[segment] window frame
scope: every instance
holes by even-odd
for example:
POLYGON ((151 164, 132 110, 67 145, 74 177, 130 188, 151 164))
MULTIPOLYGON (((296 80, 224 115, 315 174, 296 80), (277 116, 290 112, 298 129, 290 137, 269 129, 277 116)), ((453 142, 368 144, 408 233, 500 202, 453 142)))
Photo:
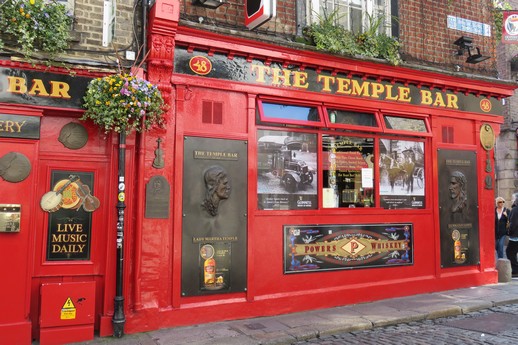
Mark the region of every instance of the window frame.
POLYGON ((325 126, 324 120, 324 116, 322 107, 321 103, 299 101, 285 100, 286 99, 281 100, 273 98, 257 98, 257 110, 259 117, 261 123, 272 123, 286 125, 304 126, 305 127, 312 128, 316 127, 317 128, 325 126), (319 117, 319 121, 300 120, 296 120, 283 118, 279 118, 269 117, 265 114, 264 110, 263 103, 269 103, 289 106, 308 107, 316 109, 319 117))
POLYGON ((380 122, 383 129, 383 133, 390 134, 402 135, 416 137, 431 137, 432 135, 431 127, 429 121, 429 115, 399 112, 385 112, 381 114, 380 122), (419 132, 407 130, 397 129, 391 129, 386 127, 385 120, 386 116, 402 118, 416 119, 423 120, 424 124, 426 128, 426 132, 419 132))
POLYGON ((380 112, 375 110, 369 109, 364 109, 357 107, 351 107, 335 106, 331 104, 327 105, 327 104, 323 106, 324 120, 326 128, 341 129, 353 130, 357 130, 361 132, 370 132, 379 133, 383 132, 383 128, 381 124, 380 112), (349 112, 368 113, 374 114, 373 115, 377 126, 367 126, 347 124, 337 123, 331 123, 329 116, 329 110, 341 110, 349 112))
MULTIPOLYGON (((320 17, 322 16, 320 9, 325 8, 331 8, 333 12, 335 9, 344 7, 348 9, 351 8, 351 2, 354 0, 347 0, 346 5, 339 5, 340 2, 344 2, 344 0, 306 0, 306 11, 307 25, 318 22, 320 17), (325 6, 328 2, 331 5, 325 6)), ((395 31, 393 26, 397 23, 396 17, 398 16, 397 9, 397 0, 385 0, 384 13, 385 18, 384 23, 385 29, 383 33, 393 37, 398 37, 399 26, 397 24, 395 31), (392 12, 396 9, 396 13, 392 12)), ((363 33, 368 27, 368 18, 367 14, 371 16, 376 14, 375 11, 377 6, 375 4, 376 0, 361 0, 361 14, 362 12, 361 27, 363 33)), ((348 18, 346 30, 353 31, 353 27, 350 20, 348 18)), ((350 14, 348 10, 347 12, 340 12, 345 16, 349 17, 350 14)), ((329 15, 329 9, 325 15, 329 15)))
MULTIPOLYGON (((338 105, 332 102, 304 101, 273 97, 266 97, 258 96, 256 100, 256 116, 255 131, 264 130, 280 131, 285 130, 310 134, 315 134, 317 139, 316 175, 317 187, 317 208, 311 210, 319 212, 323 211, 328 212, 343 211, 351 208, 345 207, 324 207, 323 182, 324 177, 323 148, 323 136, 328 135, 346 137, 373 138, 373 184, 372 191, 373 205, 369 207, 356 207, 354 212, 369 212, 359 210, 367 210, 371 208, 384 209, 381 202, 382 196, 380 192, 380 166, 378 161, 380 156, 380 139, 392 140, 396 139, 405 141, 422 142, 424 146, 424 163, 428 160, 426 153, 430 144, 427 139, 432 137, 430 122, 430 114, 425 114, 397 111, 384 111, 374 108, 338 105), (308 107, 317 109, 321 121, 303 121, 269 117, 264 115, 263 102, 276 104, 308 107), (328 110, 332 109, 341 110, 349 112, 372 113, 378 127, 330 123, 328 110), (385 116, 422 120, 427 132, 420 132, 408 130, 394 129, 387 128, 385 124, 385 116)), ((397 209, 404 211, 413 210, 418 212, 429 210, 430 205, 426 202, 427 198, 427 191, 430 187, 429 183, 424 185, 423 208, 403 208, 397 209)), ((278 212, 309 211, 302 209, 261 209, 257 208, 256 212, 278 212)), ((429 176, 425 170, 424 175, 429 176)))

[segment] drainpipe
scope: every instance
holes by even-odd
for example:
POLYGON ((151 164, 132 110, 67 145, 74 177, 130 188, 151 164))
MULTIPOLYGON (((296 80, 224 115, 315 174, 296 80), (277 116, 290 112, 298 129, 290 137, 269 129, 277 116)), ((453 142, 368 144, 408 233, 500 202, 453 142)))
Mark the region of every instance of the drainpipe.
POLYGON ((124 334, 125 319, 124 308, 123 283, 124 245, 124 227, 125 193, 125 162, 126 140, 126 134, 122 131, 119 135, 119 146, 118 177, 118 202, 116 207, 118 216, 117 221, 117 233, 116 246, 117 250, 116 273, 116 292, 114 300, 114 312, 112 320, 113 329, 114 333, 114 337, 121 338, 124 334))
MULTIPOLYGON (((134 306, 135 310, 139 310, 142 308, 140 288, 141 286, 141 266, 142 244, 142 237, 143 217, 141 213, 145 206, 143 201, 145 197, 144 182, 144 177, 145 171, 144 167, 145 161, 145 131, 140 132, 138 158, 137 189, 137 211, 136 218, 135 241, 135 259, 134 290, 134 306)), ((142 0, 142 52, 140 55, 144 61, 147 55, 147 27, 148 5, 148 0, 142 0)), ((145 121, 145 116, 142 120, 145 121)))

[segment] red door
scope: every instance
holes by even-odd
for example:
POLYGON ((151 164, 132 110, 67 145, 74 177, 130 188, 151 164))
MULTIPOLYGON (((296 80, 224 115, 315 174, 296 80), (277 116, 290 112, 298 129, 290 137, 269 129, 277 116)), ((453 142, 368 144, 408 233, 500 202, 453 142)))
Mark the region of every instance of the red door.
POLYGON ((103 299, 105 286, 107 247, 111 227, 110 206, 109 196, 111 169, 111 147, 109 138, 103 137, 96 128, 91 128, 74 118, 56 117, 44 117, 42 120, 40 146, 34 203, 34 263, 31 288, 31 315, 33 330, 33 338, 43 341, 51 338, 66 339, 70 342, 86 340, 93 335, 93 329, 99 325, 98 315, 104 313, 103 299), (71 293, 56 299, 53 289, 58 293, 63 291, 62 284, 69 284, 71 293), (71 134, 65 131, 73 127, 76 137, 70 143, 71 134), (49 295, 52 300, 45 300, 49 295), (57 334, 56 327, 61 327, 57 334))

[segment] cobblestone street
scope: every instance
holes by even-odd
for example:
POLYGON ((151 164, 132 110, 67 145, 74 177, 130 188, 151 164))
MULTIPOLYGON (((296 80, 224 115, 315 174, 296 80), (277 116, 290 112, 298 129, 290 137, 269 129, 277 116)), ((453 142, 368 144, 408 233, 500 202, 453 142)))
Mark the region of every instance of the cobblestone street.
POLYGON ((429 344, 438 345, 483 344, 518 344, 518 304, 513 304, 453 317, 449 317, 377 328, 369 330, 354 332, 348 332, 295 343, 297 345, 317 344, 322 345, 343 345, 347 344, 370 345, 380 344, 387 345, 406 344, 425 345, 429 344))

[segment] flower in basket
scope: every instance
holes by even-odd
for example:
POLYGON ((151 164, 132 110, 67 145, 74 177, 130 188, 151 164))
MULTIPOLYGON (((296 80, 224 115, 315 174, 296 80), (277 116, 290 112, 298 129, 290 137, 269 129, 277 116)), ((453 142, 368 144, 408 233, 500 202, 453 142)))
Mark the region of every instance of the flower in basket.
POLYGON ((119 74, 110 75, 100 78, 93 79, 89 84, 84 99, 84 106, 86 110, 80 120, 92 120, 95 124, 104 129, 106 133, 113 131, 119 133, 123 132, 128 134, 133 130, 140 132, 147 130, 154 126, 163 127, 164 123, 164 119, 162 115, 164 111, 164 102, 161 94, 156 86, 145 80, 130 74, 119 73, 119 74))
POLYGON ((73 19, 71 15, 63 3, 53 0, 6 0, 0 3, 0 33, 6 38, 12 40, 14 45, 21 47, 22 52, 26 57, 30 57, 33 52, 40 50, 50 54, 51 56, 62 52, 67 48, 70 38, 70 32, 73 19))

